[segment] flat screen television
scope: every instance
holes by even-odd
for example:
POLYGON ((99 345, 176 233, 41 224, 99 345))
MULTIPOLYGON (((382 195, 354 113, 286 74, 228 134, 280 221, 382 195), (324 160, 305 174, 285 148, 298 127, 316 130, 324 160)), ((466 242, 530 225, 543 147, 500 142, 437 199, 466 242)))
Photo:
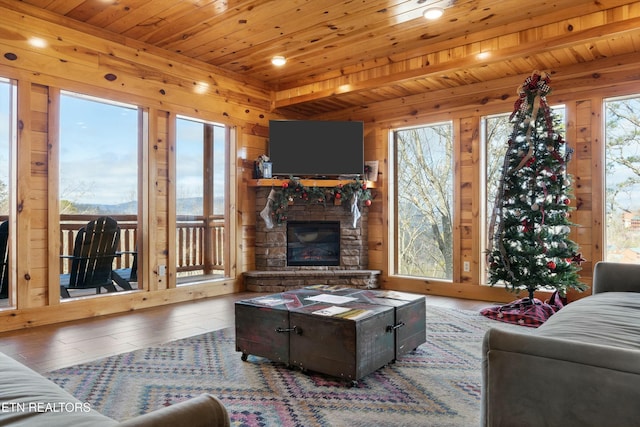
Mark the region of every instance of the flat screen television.
POLYGON ((312 176, 316 177, 323 176, 329 177, 362 175, 364 168, 364 146, 363 139, 364 127, 362 121, 324 121, 302 120, 269 120, 269 156, 272 163, 272 176, 294 176, 299 177, 312 176))

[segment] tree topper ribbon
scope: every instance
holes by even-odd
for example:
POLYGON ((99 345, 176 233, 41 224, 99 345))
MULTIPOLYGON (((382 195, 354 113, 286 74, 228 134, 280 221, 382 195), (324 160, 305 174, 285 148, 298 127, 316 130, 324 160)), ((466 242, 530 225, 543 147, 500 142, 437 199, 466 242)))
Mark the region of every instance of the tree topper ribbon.
MULTIPOLYGON (((533 156, 534 152, 534 147, 531 143, 531 135, 540 106, 546 106, 546 95, 552 90, 549 86, 550 78, 546 72, 541 73, 536 70, 525 81, 521 86, 519 86, 517 92, 519 96, 514 106, 514 110, 509 118, 512 120, 515 114, 520 111, 526 114, 529 108, 529 95, 533 95, 531 110, 531 114, 526 117, 523 124, 528 127, 525 136, 528 147, 528 152, 513 171, 517 171, 526 165, 533 156)), ((550 127, 550 122, 546 125, 550 127)))

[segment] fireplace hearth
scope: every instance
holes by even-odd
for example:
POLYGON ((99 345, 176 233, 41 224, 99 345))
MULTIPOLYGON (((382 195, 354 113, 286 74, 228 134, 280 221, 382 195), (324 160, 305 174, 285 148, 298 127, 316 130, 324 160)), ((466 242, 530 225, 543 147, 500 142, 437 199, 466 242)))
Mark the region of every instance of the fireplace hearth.
POLYGON ((287 266, 340 266, 340 221, 289 221, 287 224, 287 266))

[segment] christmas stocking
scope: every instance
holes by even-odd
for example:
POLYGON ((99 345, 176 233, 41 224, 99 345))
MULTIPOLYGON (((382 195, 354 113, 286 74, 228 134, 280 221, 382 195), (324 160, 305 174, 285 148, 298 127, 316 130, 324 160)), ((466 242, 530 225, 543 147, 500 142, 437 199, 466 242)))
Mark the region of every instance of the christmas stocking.
POLYGON ((274 189, 272 189, 269 194, 266 204, 264 208, 260 213, 260 215, 263 219, 265 223, 267 229, 273 228, 273 222, 271 216, 272 206, 276 197, 276 193, 274 189))
POLYGON ((351 209, 353 221, 353 228, 356 228, 358 219, 362 216, 358 207, 358 199, 357 195, 352 196, 351 205, 351 209))

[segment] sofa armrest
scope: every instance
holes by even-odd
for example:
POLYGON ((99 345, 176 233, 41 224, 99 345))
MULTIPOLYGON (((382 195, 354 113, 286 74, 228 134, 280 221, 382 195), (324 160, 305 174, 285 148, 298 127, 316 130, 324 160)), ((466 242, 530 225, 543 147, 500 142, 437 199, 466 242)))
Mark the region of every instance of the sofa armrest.
POLYGON ((227 411, 222 402, 214 396, 209 394, 203 394, 189 400, 182 402, 147 413, 125 421, 119 425, 123 427, 230 427, 230 419, 227 411))
POLYGON ((491 328, 486 334, 483 343, 482 382, 482 425, 486 427, 510 426, 529 427, 548 425, 560 425, 564 427, 578 427, 612 425, 619 426, 634 426, 640 418, 640 387, 640 351, 586 343, 542 336, 533 333, 513 332, 491 328))
POLYGON ((594 266, 593 281, 593 294, 605 292, 640 292, 640 264, 617 263, 600 261, 594 266))

